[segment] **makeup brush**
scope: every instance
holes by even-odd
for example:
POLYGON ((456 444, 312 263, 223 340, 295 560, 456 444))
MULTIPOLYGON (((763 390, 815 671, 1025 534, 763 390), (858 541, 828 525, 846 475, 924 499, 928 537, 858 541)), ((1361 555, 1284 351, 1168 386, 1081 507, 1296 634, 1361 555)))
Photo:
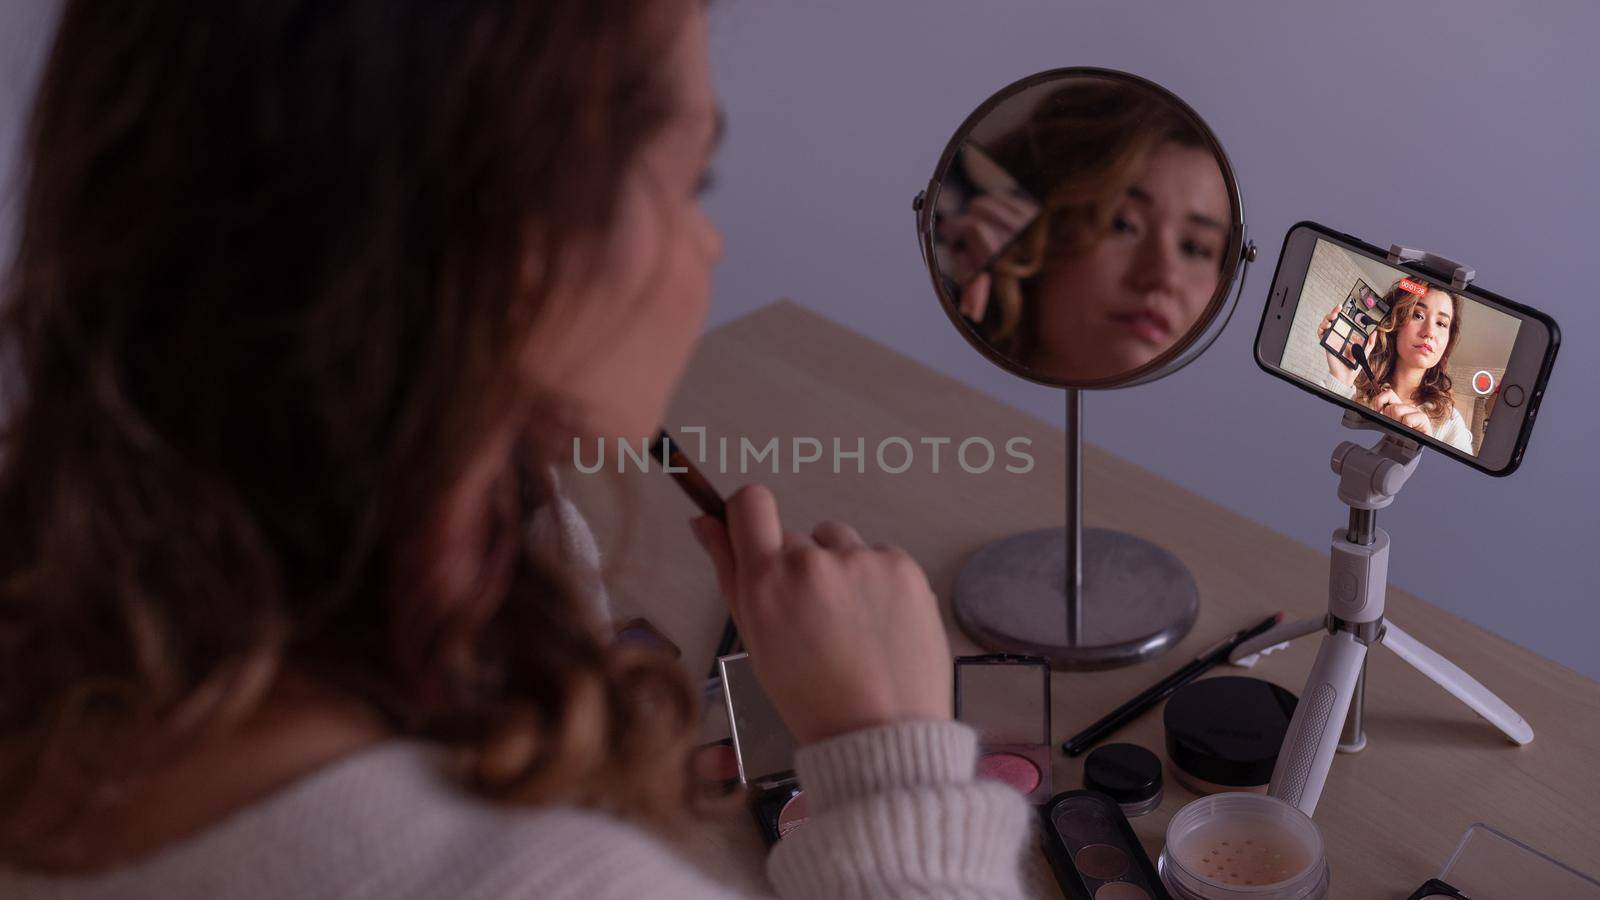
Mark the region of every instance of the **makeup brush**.
POLYGON ((1352 344, 1351 348, 1352 354, 1359 365, 1363 373, 1368 377, 1371 382, 1376 383, 1377 381, 1376 377, 1368 362, 1363 346, 1360 344, 1352 344))
MULTIPOLYGON (((663 462, 663 468, 702 512, 726 524, 726 506, 723 498, 676 444, 665 428, 659 431, 653 447, 653 454, 663 462)), ((736 627, 730 614, 727 619, 716 647, 708 676, 708 687, 715 683, 719 676, 718 658, 733 652, 739 642, 736 627)))
POLYGON ((1251 627, 1227 636, 1203 652, 1190 662, 1120 706, 1063 744, 1063 750, 1068 757, 1078 756, 1106 736, 1134 719, 1157 703, 1227 659, 1232 650, 1245 641, 1264 633, 1282 620, 1284 614, 1280 611, 1251 627))

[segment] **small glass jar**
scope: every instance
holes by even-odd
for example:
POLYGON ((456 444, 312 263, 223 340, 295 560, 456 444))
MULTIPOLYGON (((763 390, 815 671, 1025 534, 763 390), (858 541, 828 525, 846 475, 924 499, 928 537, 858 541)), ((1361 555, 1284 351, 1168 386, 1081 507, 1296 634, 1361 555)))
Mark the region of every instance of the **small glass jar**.
POLYGON ((1091 752, 1086 759, 1083 772, 1084 787, 1107 795, 1118 803, 1125 816, 1131 818, 1148 814, 1160 806, 1163 798, 1163 779, 1160 759, 1152 752, 1141 746, 1125 743, 1105 744, 1091 752))
POLYGON ((1179 810, 1169 823, 1157 867, 1164 885, 1177 900, 1322 900, 1329 892, 1329 870, 1320 831, 1310 818, 1296 807, 1272 797, 1254 793, 1230 792, 1201 797, 1179 810))

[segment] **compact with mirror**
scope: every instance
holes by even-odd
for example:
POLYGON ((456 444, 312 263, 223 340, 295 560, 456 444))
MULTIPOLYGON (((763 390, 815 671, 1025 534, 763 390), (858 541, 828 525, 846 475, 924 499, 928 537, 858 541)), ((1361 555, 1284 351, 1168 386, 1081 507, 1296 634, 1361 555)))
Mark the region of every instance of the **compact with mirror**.
POLYGON ((795 771, 794 762, 798 741, 785 724, 758 681, 748 653, 719 657, 718 665, 730 728, 738 782, 747 792, 751 811, 769 847, 803 824, 807 820, 806 802, 795 771))
POLYGON ((1036 805, 1047 801, 1052 795, 1050 671, 1043 658, 1003 654, 957 657, 954 670, 954 711, 956 719, 973 727, 979 737, 978 775, 1011 785, 1036 805))
POLYGON ((1081 526, 1081 393, 1147 383, 1180 370, 1213 343, 1230 316, 1255 247, 1247 242, 1238 183, 1220 142, 1194 110, 1166 89, 1136 76, 1104 69, 1066 68, 1039 73, 1002 88, 967 117, 945 147, 928 186, 915 202, 919 240, 941 307, 968 343, 992 362, 1020 378, 1065 390, 1069 481, 1065 526, 1008 536, 979 550, 960 571, 954 590, 955 618, 974 641, 993 651, 1041 656, 1057 669, 1096 669, 1132 664, 1160 654, 1184 638, 1198 614, 1198 587, 1185 566, 1166 549, 1130 534, 1081 526))

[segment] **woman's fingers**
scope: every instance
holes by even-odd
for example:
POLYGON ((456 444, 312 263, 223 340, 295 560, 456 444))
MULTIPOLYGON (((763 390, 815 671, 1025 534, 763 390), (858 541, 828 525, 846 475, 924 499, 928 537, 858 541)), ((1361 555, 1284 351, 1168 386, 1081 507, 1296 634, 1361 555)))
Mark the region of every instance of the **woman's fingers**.
POLYGON ((849 525, 838 521, 828 520, 818 524, 812 532, 812 536, 816 543, 825 548, 836 550, 863 548, 865 544, 857 530, 849 525))
POLYGON ((1392 388, 1384 388, 1372 401, 1372 408, 1410 428, 1431 435, 1431 423, 1426 413, 1417 406, 1402 402, 1392 388))
POLYGON ((987 270, 979 273, 962 289, 960 304, 961 312, 966 318, 975 323, 981 322, 985 314, 990 293, 991 277, 987 270))
POLYGON ((1395 403, 1384 409, 1385 413, 1408 427, 1431 434, 1427 414, 1416 406, 1402 403, 1395 403))
POLYGON ((995 195, 1003 204, 1012 210, 1017 217, 1017 221, 1024 226, 1040 214, 1040 206, 1032 197, 1016 190, 995 195))
POLYGON ((969 207, 969 213, 1011 234, 1020 231, 1031 219, 1034 213, 1016 200, 995 195, 984 195, 974 200, 969 207))
POLYGON ((1326 315, 1318 326, 1317 333, 1320 341, 1332 327, 1336 314, 1336 310, 1326 315))
POLYGON ((736 492, 727 502, 727 523, 736 570, 755 564, 778 553, 784 544, 784 535, 775 498, 769 490, 760 485, 749 485, 736 492))
POLYGON ((959 282, 961 275, 983 269, 1009 238, 1004 229, 974 218, 962 216, 954 218, 951 228, 953 255, 958 263, 956 277, 959 282))
POLYGON ((980 268, 986 265, 1010 238, 1013 233, 987 222, 974 221, 969 232, 970 236, 967 245, 975 266, 980 268))
POLYGON ((737 602, 737 582, 733 551, 727 530, 720 521, 709 515, 704 515, 690 520, 692 532, 712 561, 719 591, 732 612, 737 602))

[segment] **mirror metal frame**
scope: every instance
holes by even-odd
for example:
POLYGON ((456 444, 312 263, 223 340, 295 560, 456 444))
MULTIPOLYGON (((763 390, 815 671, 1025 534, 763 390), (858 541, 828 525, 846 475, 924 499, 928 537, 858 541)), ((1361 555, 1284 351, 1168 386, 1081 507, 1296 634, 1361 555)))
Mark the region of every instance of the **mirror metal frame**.
POLYGON ((1192 107, 1163 86, 1127 72, 1093 67, 1071 67, 1046 70, 1018 80, 996 92, 964 119, 944 149, 925 192, 914 203, 921 251, 943 310, 967 342, 995 364, 1021 378, 1045 386, 1074 389, 1104 389, 1126 387, 1153 381, 1175 372, 1189 364, 1214 342, 1231 318, 1238 299, 1232 287, 1254 250, 1246 238, 1241 191, 1229 158, 1207 123, 1192 107), (977 124, 1000 105, 1017 94, 1050 81, 1072 78, 1095 78, 1122 82, 1159 95, 1189 118, 1213 152, 1222 171, 1231 208, 1228 243, 1223 255, 1226 266, 1215 294, 1203 315, 1207 326, 1192 331, 1154 359, 1135 370, 1107 378, 1084 381, 1069 381, 1046 378, 1010 357, 998 352, 978 335, 960 313, 958 304, 946 291, 938 266, 934 243, 933 215, 943 182, 958 153, 977 124))

